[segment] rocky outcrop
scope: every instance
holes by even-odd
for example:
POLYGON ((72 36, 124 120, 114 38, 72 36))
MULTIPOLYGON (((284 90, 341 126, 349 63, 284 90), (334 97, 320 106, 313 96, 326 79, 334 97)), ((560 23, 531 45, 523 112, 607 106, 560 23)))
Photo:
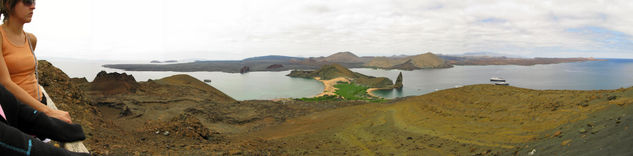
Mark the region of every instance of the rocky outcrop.
POLYGON ((304 78, 313 78, 314 76, 314 71, 298 70, 295 70, 291 71, 289 74, 285 75, 291 77, 304 78))
POLYGON ((394 85, 394 88, 398 89, 402 89, 403 85, 402 80, 403 82, 402 72, 400 72, 398 76, 394 85))
POLYGON ((115 72, 111 73, 108 73, 104 71, 100 71, 97 75, 91 84, 90 90, 100 92, 105 95, 123 94, 134 93, 139 89, 139 85, 136 81, 132 75, 128 75, 125 73, 119 73, 115 72))
POLYGON ((393 89, 393 81, 388 78, 384 77, 372 77, 368 76, 366 77, 362 77, 354 79, 352 79, 352 82, 358 84, 371 88, 389 89, 393 89))
MULTIPOLYGON (((56 104, 56 106, 63 110, 68 110, 70 106, 75 105, 85 105, 89 104, 89 100, 85 97, 85 94, 82 89, 73 83, 75 81, 70 78, 63 72, 58 68, 54 67, 50 62, 44 60, 40 60, 38 63, 38 68, 39 76, 38 81, 41 86, 43 86, 52 99, 56 104)), ((82 79, 85 80, 85 78, 82 79)))
POLYGON ((268 69, 276 69, 284 67, 283 65, 279 64, 273 64, 265 68, 268 69))
MULTIPOLYGON (((73 123, 81 124, 85 134, 91 134, 95 127, 100 127, 101 116, 101 112, 94 107, 92 102, 82 88, 82 87, 76 83, 87 83, 86 78, 77 78, 71 79, 62 71, 58 68, 54 66, 49 62, 45 60, 38 60, 38 67, 39 77, 38 79, 39 83, 46 91, 50 98, 60 110, 67 111, 71 115, 73 123)), ((92 139, 92 135, 87 135, 87 140, 89 143, 92 139)), ((88 143, 86 146, 91 147, 92 144, 88 143)))
POLYGON ((244 66, 240 69, 240 73, 243 74, 249 72, 250 72, 250 67, 248 66, 244 66))

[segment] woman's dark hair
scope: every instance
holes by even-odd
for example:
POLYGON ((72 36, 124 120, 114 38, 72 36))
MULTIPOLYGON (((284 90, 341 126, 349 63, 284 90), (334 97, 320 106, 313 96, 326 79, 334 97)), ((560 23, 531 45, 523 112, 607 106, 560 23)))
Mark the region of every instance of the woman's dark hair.
POLYGON ((8 20, 9 16, 9 13, 14 9, 16 5, 20 0, 0 0, 0 13, 4 16, 3 21, 4 21, 8 20))

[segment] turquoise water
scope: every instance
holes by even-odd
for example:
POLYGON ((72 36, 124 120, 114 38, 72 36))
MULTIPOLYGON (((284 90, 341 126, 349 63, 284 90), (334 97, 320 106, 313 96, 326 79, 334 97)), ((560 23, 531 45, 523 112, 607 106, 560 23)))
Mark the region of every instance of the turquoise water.
MULTIPOLYGON (((569 89, 580 90, 613 89, 633 86, 633 60, 627 59, 610 59, 606 61, 599 61, 527 66, 506 65, 484 66, 457 66, 453 68, 441 69, 430 69, 410 71, 370 69, 364 68, 351 70, 368 75, 388 78, 395 80, 399 72, 403 72, 404 86, 402 90, 377 91, 373 93, 383 97, 390 98, 426 94, 434 91, 474 84, 489 84, 489 77, 503 77, 513 86, 534 89, 569 89)), ((129 72, 101 67, 102 64, 119 63, 131 63, 125 62, 49 60, 56 66, 60 68, 71 77, 86 77, 90 82, 100 70, 111 72, 125 72, 134 76, 137 81, 147 81, 147 79, 158 79, 176 74, 188 74, 201 80, 208 79, 212 80, 210 84, 233 98, 240 100, 288 98, 309 97, 320 93, 324 86, 316 80, 299 78, 292 78, 285 76, 290 71, 274 72, 251 72, 246 74, 215 72, 141 72, 135 71, 129 72)))

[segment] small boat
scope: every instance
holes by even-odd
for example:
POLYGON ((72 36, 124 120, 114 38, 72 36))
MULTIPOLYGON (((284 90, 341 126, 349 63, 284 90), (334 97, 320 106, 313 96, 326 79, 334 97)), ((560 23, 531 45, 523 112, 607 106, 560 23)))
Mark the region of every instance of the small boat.
POLYGON ((496 77, 490 78, 490 81, 493 82, 506 82, 506 80, 502 78, 496 77))
POLYGON ((497 82, 493 84, 498 85, 504 85, 508 86, 510 84, 506 82, 497 82))
POLYGON ((208 83, 213 82, 209 79, 204 79, 203 81, 208 83))

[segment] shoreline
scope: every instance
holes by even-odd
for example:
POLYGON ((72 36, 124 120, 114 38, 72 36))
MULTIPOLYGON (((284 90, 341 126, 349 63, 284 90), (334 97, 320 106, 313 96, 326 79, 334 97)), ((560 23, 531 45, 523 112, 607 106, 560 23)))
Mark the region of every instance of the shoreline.
POLYGON ((349 79, 342 77, 338 77, 333 79, 327 80, 323 80, 319 77, 314 77, 314 79, 318 81, 323 83, 324 87, 323 91, 321 93, 314 96, 312 97, 318 97, 326 95, 335 95, 336 88, 334 86, 335 84, 336 86, 337 82, 341 81, 345 82, 350 83, 349 79))
MULTIPOLYGON (((373 97, 381 98, 385 98, 383 97, 381 97, 374 94, 372 92, 377 90, 381 90, 381 88, 370 88, 366 90, 367 94, 373 97)), ((386 97, 385 99, 387 99, 386 97)))
MULTIPOLYGON (((334 92, 338 89, 333 86, 335 85, 340 81, 351 83, 350 80, 344 77, 338 77, 333 79, 327 80, 323 80, 319 77, 314 77, 314 79, 322 83, 323 83, 324 87, 323 91, 320 93, 311 97, 318 97, 326 95, 336 95, 334 92)), ((370 96, 378 98, 385 98, 376 95, 372 93, 374 91, 383 89, 385 88, 368 88, 366 91, 366 93, 370 96)))

